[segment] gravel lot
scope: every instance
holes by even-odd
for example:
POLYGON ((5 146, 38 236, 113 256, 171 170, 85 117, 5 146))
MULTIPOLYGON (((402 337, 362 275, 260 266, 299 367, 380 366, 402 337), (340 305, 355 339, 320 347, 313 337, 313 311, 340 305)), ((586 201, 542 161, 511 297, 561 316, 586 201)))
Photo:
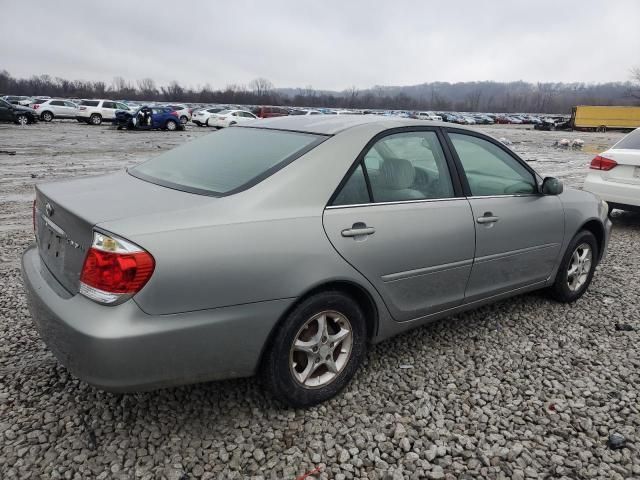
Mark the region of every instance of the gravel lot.
MULTIPOLYGON (((19 256, 32 240, 31 211, 33 183, 59 178, 113 171, 207 132, 194 126, 183 132, 123 132, 66 121, 25 127, 0 125, 0 150, 16 151, 16 155, 0 154, 0 462, 0 478, 190 479, 195 478, 294 478, 318 467, 321 473, 312 478, 498 478, 575 478, 623 479, 640 478, 640 280, 640 215, 620 212, 614 216, 614 230, 607 260, 600 266, 589 292, 573 306, 556 304, 540 293, 522 296, 426 326, 373 347, 356 379, 340 397, 309 410, 286 410, 274 402, 254 378, 221 382, 121 396, 100 391, 71 377, 46 348, 32 326, 20 280, 19 256), (611 449, 606 443, 614 431, 626 437, 625 448, 611 449), (631 325, 632 331, 616 330, 620 323, 631 325)), ((512 146, 541 173, 557 175, 570 185, 580 186, 591 157, 620 138, 619 133, 538 132, 524 127, 493 126, 481 129, 514 142, 512 146), (584 151, 564 150, 551 146, 559 138, 583 138, 584 151)))

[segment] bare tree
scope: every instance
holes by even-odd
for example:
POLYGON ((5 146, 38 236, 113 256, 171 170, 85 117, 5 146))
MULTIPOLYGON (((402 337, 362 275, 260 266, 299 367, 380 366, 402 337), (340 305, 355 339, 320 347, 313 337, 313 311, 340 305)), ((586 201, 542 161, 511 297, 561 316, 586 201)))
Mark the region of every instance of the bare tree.
POLYGON ((271 95, 271 94, 275 87, 267 78, 260 77, 253 80, 249 85, 250 90, 259 97, 265 97, 271 95))
POLYGON ((137 81, 139 91, 143 98, 151 98, 156 95, 158 91, 154 80, 150 78, 144 78, 137 81))
POLYGON ((632 86, 629 90, 629 96, 635 99, 640 101, 640 66, 631 69, 630 74, 631 72, 631 78, 632 86))
POLYGON ((171 101, 181 101, 183 98, 184 90, 177 81, 172 81, 169 85, 165 87, 161 87, 162 93, 166 100, 171 101))
POLYGON ((344 91, 345 97, 347 101, 347 105, 350 107, 355 107, 356 105, 358 94, 359 96, 359 91, 356 86, 353 86, 348 89, 344 91))

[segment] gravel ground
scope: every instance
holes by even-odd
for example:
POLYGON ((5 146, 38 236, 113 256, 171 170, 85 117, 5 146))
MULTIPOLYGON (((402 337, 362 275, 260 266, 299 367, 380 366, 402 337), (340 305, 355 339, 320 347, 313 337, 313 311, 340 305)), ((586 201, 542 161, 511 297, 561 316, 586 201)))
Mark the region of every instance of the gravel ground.
MULTIPOLYGON (((614 231, 607 259, 598 270, 589 292, 573 306, 554 303, 541 294, 524 295, 426 326, 373 347, 355 380, 340 397, 308 410, 286 410, 274 402, 254 378, 220 382, 121 396, 102 392, 75 379, 62 368, 40 340, 30 321, 20 278, 19 255, 32 240, 31 205, 33 183, 73 175, 87 175, 116 170, 204 133, 206 129, 190 128, 185 132, 121 132, 64 121, 27 127, 0 126, 0 150, 17 151, 13 156, 0 153, 0 478, 190 479, 195 478, 293 478, 317 468, 320 473, 311 478, 467 478, 565 478, 640 479, 640 358, 638 346, 640 327, 640 214, 620 213, 614 216, 614 231), (607 441, 615 431, 625 437, 625 448, 611 449, 607 441), (628 324, 633 331, 618 330, 615 324, 628 324)), ((538 132, 522 127, 493 126, 482 129, 513 142, 512 147, 542 173, 558 176, 579 187, 592 154, 614 143, 622 135, 615 133, 538 132), (563 150, 551 146, 557 138, 584 139, 584 151, 563 150)))

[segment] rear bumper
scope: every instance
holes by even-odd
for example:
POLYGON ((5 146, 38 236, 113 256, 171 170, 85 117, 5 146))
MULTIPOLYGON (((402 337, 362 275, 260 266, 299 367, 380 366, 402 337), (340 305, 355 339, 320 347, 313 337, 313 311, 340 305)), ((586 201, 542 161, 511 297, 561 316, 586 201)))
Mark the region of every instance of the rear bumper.
POLYGON ((640 207, 640 185, 635 185, 609 181, 603 177, 600 173, 590 173, 585 178, 584 189, 595 194, 603 200, 616 205, 627 206, 640 207))
POLYGON ((40 336, 61 363, 80 379, 106 390, 115 391, 139 391, 180 384, 252 375, 256 370, 262 350, 273 327, 292 301, 287 299, 171 315, 147 315, 131 300, 117 306, 102 306, 80 295, 69 295, 41 262, 37 249, 33 246, 23 253, 22 272, 30 310, 40 336))

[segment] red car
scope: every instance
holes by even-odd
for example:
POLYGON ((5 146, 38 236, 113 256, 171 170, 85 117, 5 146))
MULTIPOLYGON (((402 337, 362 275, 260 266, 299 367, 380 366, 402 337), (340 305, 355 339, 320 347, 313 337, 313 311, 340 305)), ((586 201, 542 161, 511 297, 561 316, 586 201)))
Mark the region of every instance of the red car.
POLYGON ((260 106, 251 110, 253 114, 260 118, 267 118, 285 116, 289 115, 289 111, 286 109, 281 107, 267 106, 260 106))

